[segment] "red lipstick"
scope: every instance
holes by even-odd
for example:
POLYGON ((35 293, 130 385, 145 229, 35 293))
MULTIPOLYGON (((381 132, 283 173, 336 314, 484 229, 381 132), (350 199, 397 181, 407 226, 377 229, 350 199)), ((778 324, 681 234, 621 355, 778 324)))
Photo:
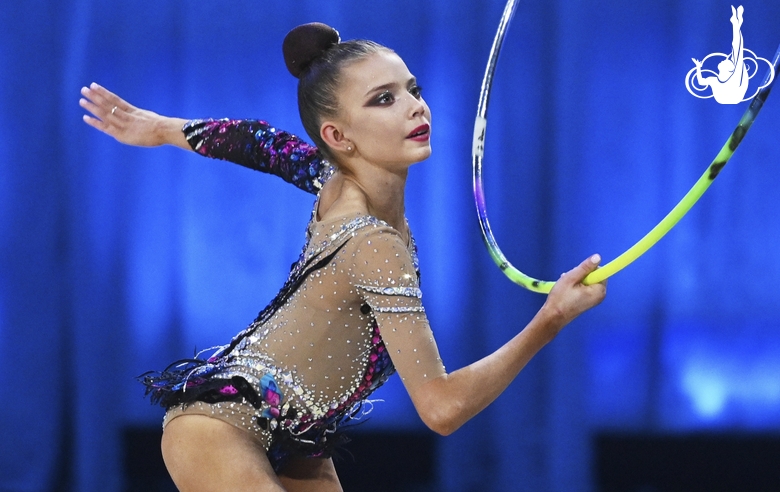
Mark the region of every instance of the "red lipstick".
POLYGON ((406 138, 411 139, 417 141, 427 141, 430 137, 430 125, 424 124, 414 129, 406 138))

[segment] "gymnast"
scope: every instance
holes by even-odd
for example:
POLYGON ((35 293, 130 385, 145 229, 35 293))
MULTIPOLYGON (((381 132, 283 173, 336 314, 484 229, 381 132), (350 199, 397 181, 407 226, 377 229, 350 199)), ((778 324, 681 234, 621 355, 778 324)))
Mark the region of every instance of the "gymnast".
POLYGON ((342 491, 331 457, 334 447, 341 443, 343 426, 359 416, 370 394, 397 370, 421 420, 435 432, 448 436, 498 397, 534 355, 578 315, 601 302, 606 294, 605 282, 584 286, 582 279, 597 268, 601 257, 594 255, 560 277, 535 317, 502 347, 478 361, 449 374, 444 368, 421 299, 415 244, 405 217, 404 192, 409 166, 430 157, 431 116, 418 83, 400 57, 390 49, 365 39, 341 42, 337 31, 317 22, 296 27, 284 38, 283 52, 288 69, 298 80, 298 106, 303 125, 316 148, 262 121, 192 120, 165 117, 133 106, 95 83, 82 89, 80 105, 91 114, 83 116, 86 123, 126 144, 142 146, 174 145, 278 175, 316 196, 303 252, 279 293, 249 326, 207 358, 183 360, 141 378, 153 400, 166 408, 162 446, 164 462, 176 486, 183 491, 342 491))

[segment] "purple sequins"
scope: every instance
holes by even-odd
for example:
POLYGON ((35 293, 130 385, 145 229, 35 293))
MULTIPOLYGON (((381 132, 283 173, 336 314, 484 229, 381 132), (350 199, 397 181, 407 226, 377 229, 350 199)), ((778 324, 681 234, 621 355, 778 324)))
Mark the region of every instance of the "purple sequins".
POLYGON ((184 135, 193 150, 205 156, 230 161, 252 169, 276 175, 308 193, 316 194, 330 175, 331 169, 329 164, 322 156, 317 148, 305 142, 296 136, 271 126, 268 122, 257 120, 202 119, 188 121, 183 128, 184 135))

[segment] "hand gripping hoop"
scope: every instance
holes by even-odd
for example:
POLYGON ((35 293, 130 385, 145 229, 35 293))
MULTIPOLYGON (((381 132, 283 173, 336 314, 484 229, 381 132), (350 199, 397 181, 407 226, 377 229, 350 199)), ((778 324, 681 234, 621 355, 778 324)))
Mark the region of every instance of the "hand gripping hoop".
MULTIPOLYGON (((706 191, 729 160, 751 126, 767 98, 774 83, 772 75, 777 72, 780 64, 780 46, 772 61, 773 70, 769 70, 761 85, 765 85, 753 98, 749 107, 741 118, 737 126, 713 161, 699 179, 670 212, 647 234, 621 255, 584 278, 584 284, 598 283, 620 271, 638 258, 653 246, 680 221, 706 191)), ((497 244, 489 223, 486 208, 482 168, 488 104, 494 73, 506 30, 515 11, 516 0, 508 0, 498 27, 491 50, 482 84, 475 125, 472 151, 474 195, 483 239, 493 260, 510 280, 532 291, 540 293, 549 293, 555 282, 535 279, 516 269, 506 258, 497 244)))

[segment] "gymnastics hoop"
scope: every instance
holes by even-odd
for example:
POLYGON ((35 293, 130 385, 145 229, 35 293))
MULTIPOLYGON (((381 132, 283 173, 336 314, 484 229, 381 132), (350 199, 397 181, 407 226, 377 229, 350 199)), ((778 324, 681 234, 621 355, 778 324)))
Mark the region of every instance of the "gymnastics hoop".
MULTIPOLYGON (((583 282, 589 284, 601 282, 629 265, 653 246, 682 219, 709 187, 729 160, 751 126, 767 98, 775 81, 770 78, 773 72, 770 68, 762 84, 766 84, 753 98, 749 107, 741 118, 737 126, 705 172, 677 204, 653 229, 621 255, 587 276, 583 282)), ((555 282, 539 280, 522 273, 509 262, 499 247, 490 227, 486 208, 482 167, 487 119, 487 110, 495 69, 506 30, 515 11, 517 0, 508 0, 502 15, 491 49, 481 89, 474 129, 472 152, 474 197, 483 239, 492 259, 511 281, 531 291, 545 294, 550 292, 555 282)), ((775 74, 780 66, 780 46, 772 61, 775 74)))

